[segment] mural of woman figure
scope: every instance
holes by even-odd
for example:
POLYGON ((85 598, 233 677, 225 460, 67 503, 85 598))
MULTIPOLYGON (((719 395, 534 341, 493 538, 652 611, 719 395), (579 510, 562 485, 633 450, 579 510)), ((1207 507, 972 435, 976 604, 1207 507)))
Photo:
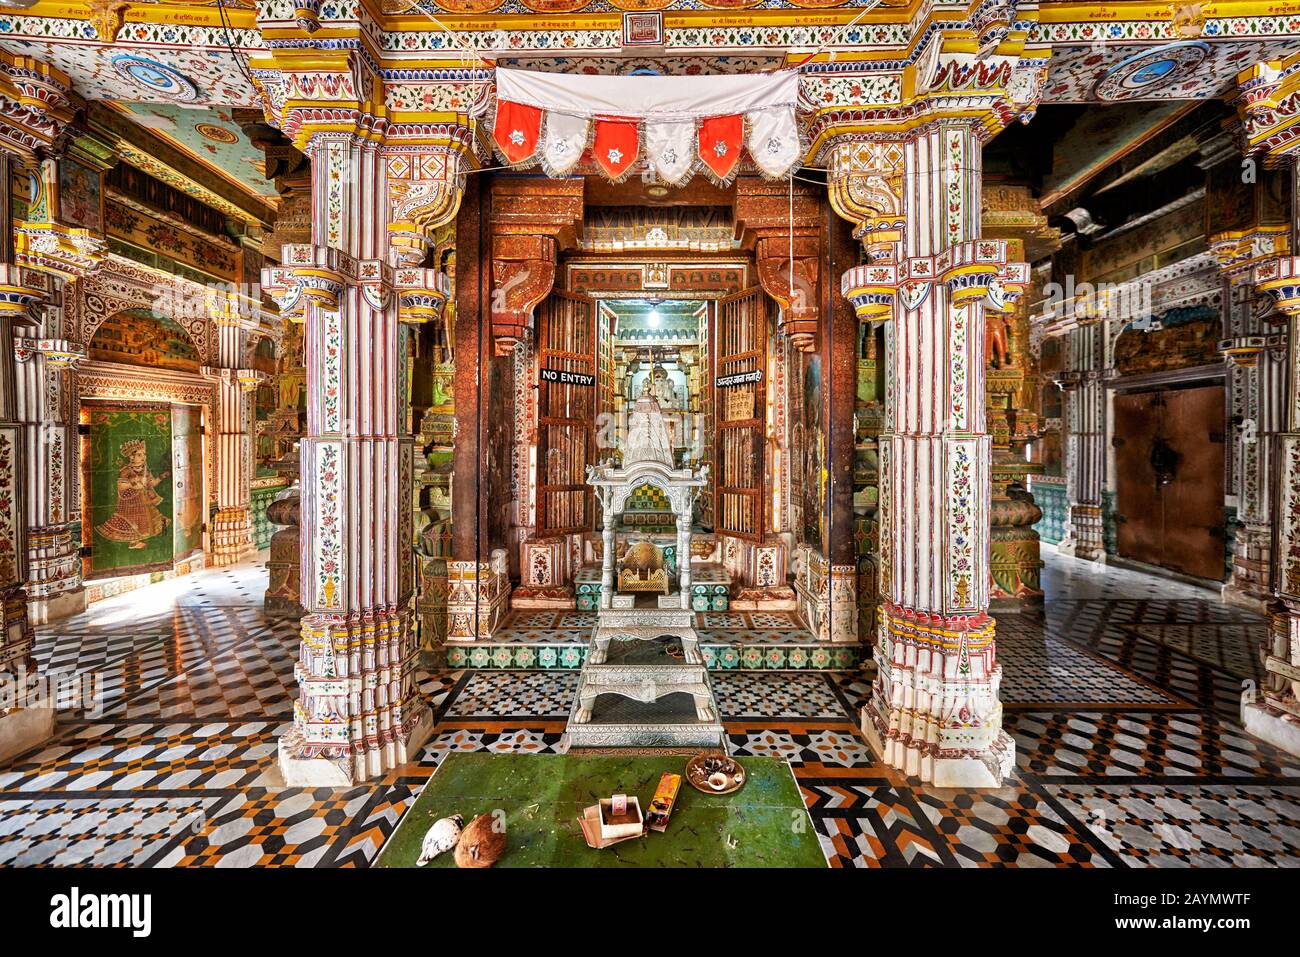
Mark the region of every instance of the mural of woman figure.
POLYGON ((156 507, 164 500, 155 489, 167 476, 167 472, 158 477, 152 476, 147 466, 145 442, 135 439, 123 443, 119 452, 128 462, 120 469, 117 484, 117 504, 113 515, 97 528, 98 532, 111 541, 127 543, 132 550, 146 548, 146 540, 160 533, 165 527, 168 520, 156 507))

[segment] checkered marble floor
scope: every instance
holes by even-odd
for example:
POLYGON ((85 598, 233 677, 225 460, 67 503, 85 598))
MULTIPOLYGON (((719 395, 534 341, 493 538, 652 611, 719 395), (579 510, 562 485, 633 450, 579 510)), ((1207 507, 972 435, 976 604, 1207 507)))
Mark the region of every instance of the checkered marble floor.
MULTIPOLYGON (((776 756, 791 763, 828 861, 834 867, 1046 867, 1261 866, 1300 864, 1300 761, 1244 734, 1234 718, 1242 682, 1259 677, 1254 648, 1264 632, 1260 617, 1220 604, 1213 592, 1123 569, 1094 566, 1047 552, 1043 580, 1049 599, 1041 614, 1003 615, 998 623, 1005 728, 1017 744, 1017 776, 1003 788, 985 792, 933 789, 876 763, 857 725, 875 676, 872 663, 844 672, 717 671, 710 676, 734 754, 776 756)), ((260 609, 265 570, 253 562, 165 583, 101 603, 76 619, 38 628, 37 660, 48 670, 98 677, 101 700, 63 713, 54 740, 0 768, 0 866, 55 864, 118 866, 367 866, 444 757, 454 751, 556 753, 578 678, 573 671, 463 670, 420 675, 419 687, 435 714, 434 734, 413 762, 377 781, 342 791, 283 788, 276 764, 276 740, 292 716, 297 623, 267 619, 260 609)), ((762 642, 798 640, 801 624, 788 613, 701 613, 698 626, 710 634, 762 642)), ((568 641, 589 635, 592 613, 538 610, 514 612, 506 627, 515 640, 568 641)))

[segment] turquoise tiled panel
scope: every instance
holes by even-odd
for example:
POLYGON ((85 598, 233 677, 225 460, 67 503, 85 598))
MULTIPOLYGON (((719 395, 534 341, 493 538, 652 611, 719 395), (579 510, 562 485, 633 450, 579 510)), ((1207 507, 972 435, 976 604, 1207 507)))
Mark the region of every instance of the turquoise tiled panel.
POLYGON ((1031 480, 1030 489, 1036 503, 1043 513, 1042 518, 1034 527, 1042 541, 1052 544, 1059 544, 1064 538, 1067 514, 1067 493, 1064 485, 1042 484, 1031 480))

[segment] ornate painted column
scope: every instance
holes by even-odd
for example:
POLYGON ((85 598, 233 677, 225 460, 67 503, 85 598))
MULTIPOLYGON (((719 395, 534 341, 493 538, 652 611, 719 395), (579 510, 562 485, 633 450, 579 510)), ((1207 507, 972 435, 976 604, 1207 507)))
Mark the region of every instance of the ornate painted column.
POLYGON ((1047 71, 1041 55, 1003 46, 1020 28, 1001 21, 986 30, 989 57, 975 60, 960 39, 937 35, 915 69, 916 100, 908 104, 903 130, 836 145, 827 159, 836 210, 857 223, 869 261, 844 273, 840 286, 863 320, 887 322, 885 416, 879 439, 880 615, 875 657, 879 670, 861 719, 864 734, 885 764, 939 787, 999 787, 1014 767, 1014 741, 1003 731, 994 620, 988 614, 990 586, 990 500, 991 444, 986 415, 985 361, 986 307, 1002 312, 1015 303, 1029 277, 1024 263, 1008 263, 1006 242, 981 237, 982 144, 1005 122, 1031 117, 1047 71))
POLYGON ((35 667, 30 654, 35 639, 28 618, 25 585, 28 578, 28 564, 25 504, 31 486, 22 467, 25 429, 17 415, 15 331, 30 332, 34 323, 33 312, 44 298, 44 291, 29 284, 18 268, 0 260, 0 761, 27 750, 51 735, 55 716, 51 702, 31 699, 35 667))
POLYGON ((1272 257, 1254 265, 1253 278, 1256 288, 1267 296, 1284 319, 1288 341, 1286 368, 1286 398, 1273 468, 1277 490, 1273 515, 1276 551, 1273 557, 1273 588, 1277 598, 1269 607, 1271 628, 1261 652, 1267 675, 1261 689, 1247 688, 1242 697, 1242 721, 1249 732, 1293 754, 1300 755, 1300 347, 1300 258, 1294 255, 1300 239, 1300 84, 1300 53, 1285 60, 1258 64, 1239 73, 1237 106, 1244 130, 1245 152, 1275 166, 1289 166, 1291 173, 1291 214, 1288 254, 1272 257))
MULTIPOLYGON (((23 427, 22 458, 25 468, 29 616, 40 624, 85 610, 78 525, 80 514, 76 410, 72 406, 72 378, 75 364, 85 356, 86 344, 66 337, 64 302, 73 292, 73 282, 96 268, 106 244, 101 233, 69 224, 61 216, 59 164, 67 159, 98 174, 114 160, 104 143, 67 127, 81 103, 65 74, 29 58, 0 56, 8 77, 0 75, 0 96, 8 79, 13 85, 9 93, 28 105, 25 122, 13 118, 0 124, 0 146, 13 153, 14 172, 31 182, 31 201, 21 197, 22 215, 15 220, 11 260, 25 271, 28 284, 41 287, 44 304, 33 316, 33 324, 17 336, 16 414, 23 427), (61 136, 59 151, 55 154, 55 138, 61 136)), ((12 208, 9 198, 10 170, 3 171, 4 209, 12 208)))
MULTIPOLYGON (((447 296, 445 276, 420 266, 435 228, 455 215, 464 181, 462 158, 470 143, 469 132, 456 124, 418 128, 390 124, 374 62, 351 49, 313 50, 305 38, 301 48, 281 48, 266 62, 254 63, 276 94, 268 98, 276 124, 311 161, 312 243, 283 246, 280 266, 265 269, 262 283, 277 299, 282 314, 304 324, 307 406, 301 458, 302 623, 293 727, 279 741, 280 767, 289 786, 346 786, 379 776, 414 758, 432 728, 432 715, 414 680, 418 649, 413 623, 413 440, 407 427, 409 333, 405 323, 430 319, 447 296)), ((293 20, 275 21, 276 12, 263 7, 261 25, 294 31, 293 20)), ((365 24, 348 21, 333 26, 362 36, 365 24)))
POLYGON ((1283 419, 1286 397, 1286 335, 1274 324, 1267 323, 1257 313, 1253 273, 1256 266, 1287 252, 1290 227, 1286 224, 1220 233, 1211 238, 1211 247, 1225 281, 1225 337, 1218 346, 1229 365, 1230 386, 1241 408, 1232 411, 1242 419, 1235 431, 1233 477, 1236 485, 1238 526, 1234 537, 1231 575, 1222 590, 1223 600, 1260 609, 1271 598, 1273 453, 1283 419))
POLYGON ((869 264, 844 274, 843 289, 865 319, 888 318, 885 419, 880 438, 880 585, 883 598, 876 658, 880 669, 863 716, 863 730, 885 763, 938 786, 997 786, 1013 767, 1014 744, 1002 730, 993 619, 988 616, 991 437, 987 434, 984 360, 985 304, 1007 276, 1005 241, 979 239, 981 139, 978 125, 954 119, 937 121, 890 147, 901 170, 902 226, 892 263, 878 250, 869 264))
POLYGON ((1058 547, 1061 553, 1092 561, 1104 561, 1106 556, 1103 534, 1102 495, 1105 479, 1106 417, 1106 392, 1104 387, 1107 341, 1107 322, 1099 321, 1075 327, 1068 332, 1065 353, 1066 370, 1060 382, 1065 407, 1064 468, 1067 479, 1068 511, 1065 537, 1058 547))
POLYGON ((253 394, 264 375, 244 366, 247 356, 249 323, 240 318, 239 302, 222 296, 210 304, 217 337, 217 366, 203 367, 204 376, 216 382, 218 410, 215 439, 218 506, 211 533, 211 555, 214 566, 224 566, 239 562, 252 549, 251 486, 253 467, 253 394))

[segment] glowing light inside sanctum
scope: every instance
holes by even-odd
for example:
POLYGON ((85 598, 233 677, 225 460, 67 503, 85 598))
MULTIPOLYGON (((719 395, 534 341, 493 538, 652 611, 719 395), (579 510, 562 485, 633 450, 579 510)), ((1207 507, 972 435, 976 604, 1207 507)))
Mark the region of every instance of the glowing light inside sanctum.
POLYGON ((648 317, 649 324, 651 328, 659 328, 661 323, 661 316, 657 308, 652 308, 648 317))

